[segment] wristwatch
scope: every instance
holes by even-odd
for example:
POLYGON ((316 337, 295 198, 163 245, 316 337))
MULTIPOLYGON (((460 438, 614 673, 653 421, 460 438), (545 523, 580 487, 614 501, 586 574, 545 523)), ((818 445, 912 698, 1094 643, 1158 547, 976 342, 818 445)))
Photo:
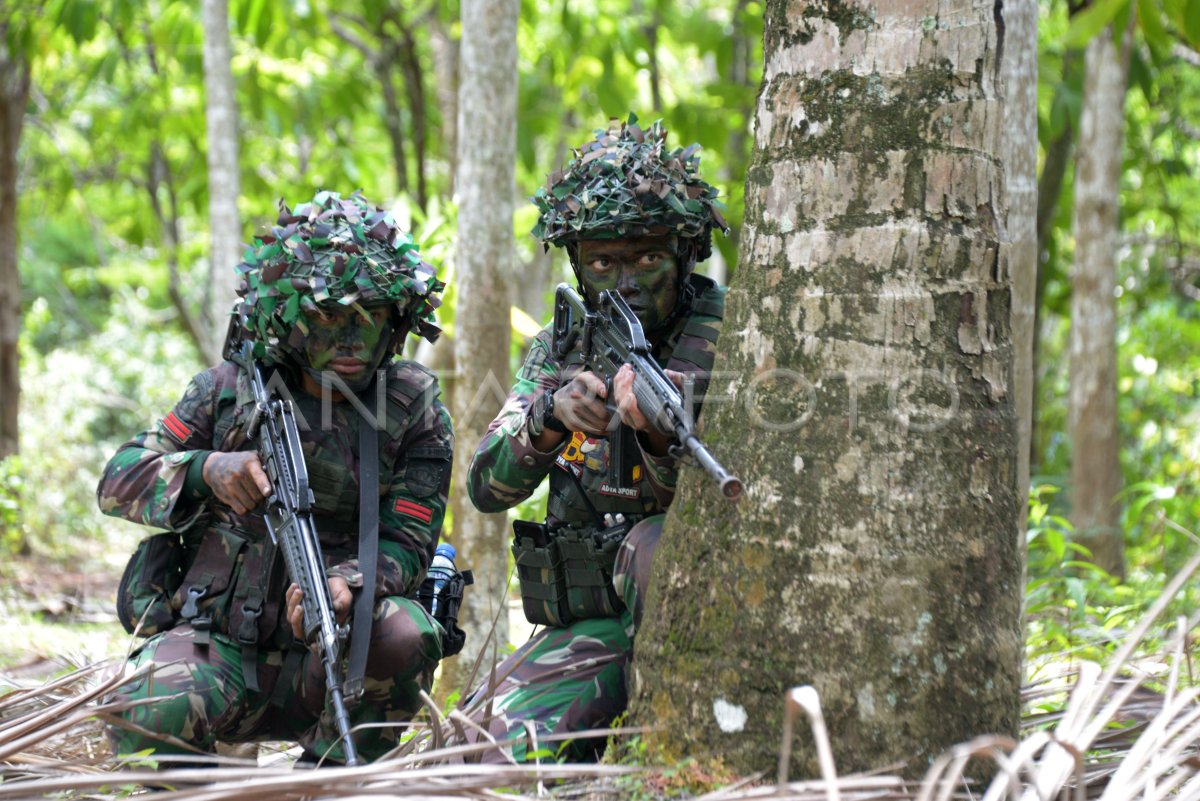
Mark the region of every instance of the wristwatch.
POLYGON ((530 432, 535 436, 540 435, 544 429, 564 434, 568 432, 567 427, 554 416, 554 390, 546 390, 535 400, 530 412, 530 432))

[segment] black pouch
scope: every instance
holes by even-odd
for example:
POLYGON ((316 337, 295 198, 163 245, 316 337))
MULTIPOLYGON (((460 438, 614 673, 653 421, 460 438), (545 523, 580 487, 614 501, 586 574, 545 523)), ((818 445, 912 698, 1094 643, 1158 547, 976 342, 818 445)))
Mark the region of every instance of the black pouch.
POLYGON ((196 632, 226 631, 228 626, 225 592, 234 585, 235 570, 239 565, 246 538, 238 533, 224 527, 213 527, 206 531, 195 556, 171 601, 180 618, 191 623, 196 632))
POLYGON ((561 571, 565 580, 567 609, 570 617, 580 619, 615 616, 625 608, 613 585, 614 561, 629 527, 623 524, 599 531, 588 529, 562 529, 556 539, 561 559, 561 571))
POLYGON ((148 637, 174 627, 178 621, 171 606, 171 597, 178 589, 182 580, 184 553, 178 532, 163 532, 142 539, 126 565, 117 590, 117 615, 126 632, 148 637))
POLYGON ((443 629, 442 646, 442 658, 457 655, 465 646, 466 634, 457 624, 458 615, 465 588, 474 583, 472 570, 455 572, 438 593, 435 585, 436 577, 427 577, 419 587, 416 599, 431 615, 443 629), (436 593, 438 603, 435 615, 432 608, 436 593))
POLYGON ((512 551, 517 571, 525 616, 529 623, 559 627, 566 626, 573 620, 568 609, 566 580, 556 539, 550 538, 546 525, 519 520, 513 522, 514 536, 512 551))

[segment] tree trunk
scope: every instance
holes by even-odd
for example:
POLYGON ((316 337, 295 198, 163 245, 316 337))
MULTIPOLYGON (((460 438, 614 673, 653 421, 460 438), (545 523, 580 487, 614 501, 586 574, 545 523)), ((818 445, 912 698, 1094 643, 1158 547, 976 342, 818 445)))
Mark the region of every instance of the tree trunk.
MULTIPOLYGON (((1006 47, 1000 5, 984 0, 951 5, 893 0, 861 5, 767 0, 763 72, 739 266, 732 283, 715 370, 725 373, 705 407, 704 438, 748 487, 739 506, 723 501, 705 474, 685 468, 658 553, 631 677, 632 723, 658 726, 644 739, 657 757, 720 755, 734 771, 774 770, 786 689, 808 683, 819 691, 841 771, 862 770, 902 759, 918 775, 942 749, 986 731, 1016 735, 1019 721, 1021 565, 1018 537, 1017 428, 1012 390, 1011 298, 1001 145, 1006 47)), ((801 733, 791 773, 812 776, 818 772, 811 740, 801 733)))
MULTIPOLYGON (((1039 254, 1037 232, 1038 193, 1037 172, 1038 145, 1037 126, 1037 0, 1009 0, 1003 5, 1007 56, 1003 61, 1005 94, 1004 148, 1001 155, 1005 166, 1008 209, 1006 228, 1011 245, 1010 268, 1012 287, 1013 396, 1018 427, 1017 468, 1017 497, 1026 498, 1029 490, 1034 388, 1033 351, 1036 335, 1035 325, 1039 254)), ((1026 526, 1028 505, 1021 503, 1015 535, 1023 542, 1026 526)))
MULTIPOLYGON (((1035 405, 1039 396, 1038 388, 1041 372, 1039 355, 1044 293, 1048 279, 1046 265, 1049 256, 1050 236, 1057 213, 1063 185, 1074 146, 1075 132, 1074 125, 1069 121, 1047 147, 1041 174, 1038 179, 1036 231, 1037 241, 1037 270, 1033 330, 1032 398, 1035 405)), ((1036 413, 1031 426, 1029 457, 1035 467, 1045 450, 1044 435, 1039 429, 1036 413)), ((1064 54, 1062 68, 1062 82, 1068 84, 1081 54, 1078 50, 1069 50, 1064 54)))
POLYGON ((417 181, 417 205, 423 211, 427 209, 428 195, 426 169, 428 117, 426 107, 426 99, 423 81, 423 68, 417 52, 417 42, 410 27, 400 23, 402 45, 400 55, 409 107, 413 140, 417 181))
POLYGON ((6 25, 0 25, 0 459, 19 451, 19 433, 18 414, 20 397, 19 353, 18 348, 21 320, 17 219, 18 151, 30 85, 30 66, 23 52, 10 50, 5 41, 6 25))
POLYGON ((479 514, 466 500, 467 467, 492 418, 499 410, 509 387, 509 286, 514 256, 513 216, 515 193, 517 70, 516 30, 519 6, 517 0, 465 0, 462 5, 461 82, 458 130, 478 132, 460 140, 458 159, 459 208, 455 282, 458 289, 455 335, 456 378, 454 391, 456 440, 453 494, 454 541, 462 555, 459 564, 473 568, 477 582, 466 594, 459 621, 470 634, 464 653, 442 666, 443 690, 466 689, 467 673, 480 652, 494 620, 498 620, 495 635, 502 644, 507 641, 507 516, 479 514))
POLYGON ((237 205, 240 192, 238 125, 236 93, 231 66, 232 59, 227 0, 203 0, 204 47, 203 52, 206 100, 207 155, 211 244, 207 323, 209 328, 206 355, 210 364, 219 361, 232 303, 236 295, 236 268, 241 256, 241 223, 237 205))
POLYGON ((436 78, 436 98, 441 120, 440 133, 449 175, 447 196, 453 196, 456 185, 459 45, 436 15, 430 15, 428 25, 436 78))
POLYGON ((1092 562, 1116 576, 1124 576, 1123 542, 1116 496, 1122 485, 1118 452, 1115 284, 1117 267, 1119 182, 1122 159, 1124 104, 1128 73, 1130 32, 1117 45, 1109 28, 1090 41, 1085 54, 1085 82, 1075 174, 1075 256, 1071 274, 1069 429, 1072 446, 1072 517, 1078 540, 1092 551, 1092 562))

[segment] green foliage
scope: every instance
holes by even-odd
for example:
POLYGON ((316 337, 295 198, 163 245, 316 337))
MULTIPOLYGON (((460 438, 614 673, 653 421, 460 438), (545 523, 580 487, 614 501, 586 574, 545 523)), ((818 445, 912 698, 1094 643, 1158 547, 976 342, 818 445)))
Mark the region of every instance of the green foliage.
POLYGON ((22 337, 21 456, 14 475, 9 472, 0 496, 6 502, 16 501, 15 517, 0 546, 5 554, 29 553, 40 559, 83 562, 111 572, 121 568, 134 540, 144 534, 137 526, 101 516, 96 507, 95 490, 102 467, 121 442, 152 423, 174 404, 190 376, 200 369, 190 344, 180 333, 162 324, 169 318, 141 304, 131 291, 123 289, 111 315, 89 340, 42 354, 33 346, 41 337, 39 325, 51 324, 45 302, 35 302, 22 337))
POLYGON ((1120 627, 1129 624, 1131 591, 1088 561, 1090 554, 1085 547, 1073 541, 1073 529, 1068 519, 1053 509, 1059 497, 1059 488, 1040 484, 1031 491, 1027 539, 1029 577, 1026 590, 1027 650, 1030 660, 1057 659, 1068 653, 1084 658, 1102 661, 1102 654, 1119 638, 1120 627))
MULTIPOLYGON (((1179 2, 1098 2, 1069 18, 1063 2, 1043 2, 1039 30, 1039 139, 1045 154, 1057 137, 1075 135, 1082 98, 1082 55, 1071 51, 1111 22, 1121 29, 1123 9, 1136 9, 1119 201, 1121 246, 1117 283, 1117 348, 1120 457, 1127 489, 1120 499, 1129 576, 1126 585, 1140 606, 1193 552, 1195 544, 1166 521, 1193 530, 1200 522, 1200 502, 1189 481, 1200 466, 1200 444, 1196 437, 1196 401, 1200 380, 1200 319, 1195 282, 1200 257, 1200 187, 1193 178, 1200 166, 1200 140, 1193 135, 1200 122, 1200 77, 1182 53, 1186 33, 1178 21, 1179 2)), ((1079 560, 1080 553, 1047 546, 1071 538, 1058 521, 1070 517, 1068 474, 1072 456, 1067 437, 1069 274, 1074 254, 1073 177, 1069 168, 1059 197, 1039 199, 1053 214, 1040 265, 1041 298, 1033 463, 1043 482, 1063 488, 1060 494, 1038 496, 1050 511, 1041 524, 1031 522, 1030 577, 1047 582, 1031 588, 1030 607, 1072 601, 1059 632, 1077 632, 1105 623, 1098 610, 1117 609, 1129 599, 1117 597, 1111 580, 1067 563, 1079 560)))
POLYGON ((0 552, 9 553, 20 553, 22 549, 22 537, 20 527, 20 497, 23 482, 21 474, 19 456, 13 455, 0 460, 0 552))

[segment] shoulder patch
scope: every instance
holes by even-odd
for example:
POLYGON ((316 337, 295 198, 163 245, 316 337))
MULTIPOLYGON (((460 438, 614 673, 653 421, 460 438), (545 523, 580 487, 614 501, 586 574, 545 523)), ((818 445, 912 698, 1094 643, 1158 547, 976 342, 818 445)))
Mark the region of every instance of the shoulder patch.
POLYGON ((440 395, 437 378, 434 372, 420 363, 408 359, 392 362, 387 375, 388 380, 387 393, 389 398, 398 402, 406 409, 412 406, 419 398, 428 397, 427 403, 440 395))
POLYGON ((518 379, 532 382, 536 382, 538 377, 546 370, 546 365, 550 361, 551 345, 547 331, 543 330, 532 341, 529 352, 518 373, 518 379))
POLYGON ((161 427, 173 440, 184 446, 192 435, 196 425, 206 419, 211 413, 212 398, 215 385, 214 373, 216 369, 209 369, 201 372, 191 379, 183 396, 171 412, 162 419, 161 427))

